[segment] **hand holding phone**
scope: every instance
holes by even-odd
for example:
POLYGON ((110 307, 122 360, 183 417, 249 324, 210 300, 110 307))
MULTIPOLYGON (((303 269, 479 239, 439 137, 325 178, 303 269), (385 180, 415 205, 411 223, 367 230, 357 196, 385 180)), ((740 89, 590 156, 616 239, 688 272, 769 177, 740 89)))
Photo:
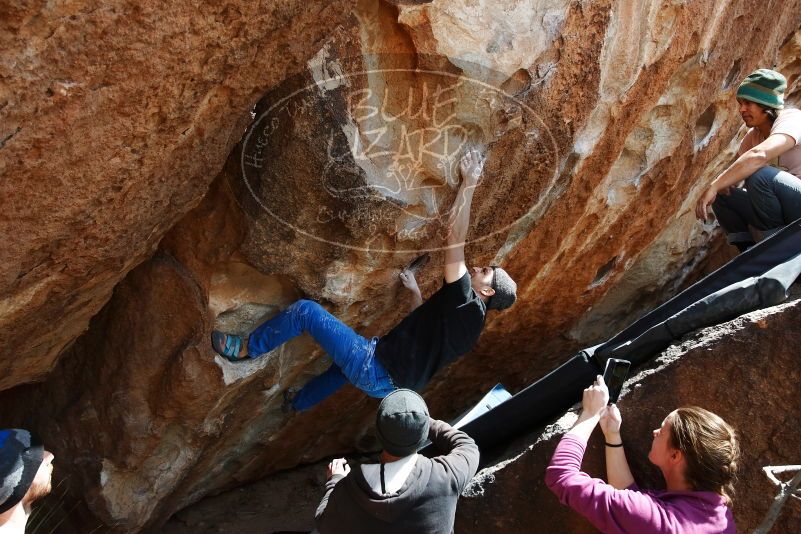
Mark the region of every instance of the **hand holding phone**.
POLYGON ((609 391, 609 404, 616 403, 628 374, 631 365, 630 361, 620 359, 608 358, 603 375, 604 382, 607 386, 609 391))

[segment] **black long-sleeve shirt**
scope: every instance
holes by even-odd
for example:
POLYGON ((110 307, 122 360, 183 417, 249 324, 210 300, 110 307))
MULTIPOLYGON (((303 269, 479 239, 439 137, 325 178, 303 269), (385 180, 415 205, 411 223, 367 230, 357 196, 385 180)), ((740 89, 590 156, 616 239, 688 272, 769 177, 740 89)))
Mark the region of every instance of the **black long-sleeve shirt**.
POLYGON ((472 349, 477 342, 484 326, 486 306, 472 287, 469 273, 465 273, 461 278, 451 283, 444 283, 440 289, 407 316, 387 334, 379 339, 375 351, 375 355, 388 372, 396 386, 422 391, 435 373, 472 349))

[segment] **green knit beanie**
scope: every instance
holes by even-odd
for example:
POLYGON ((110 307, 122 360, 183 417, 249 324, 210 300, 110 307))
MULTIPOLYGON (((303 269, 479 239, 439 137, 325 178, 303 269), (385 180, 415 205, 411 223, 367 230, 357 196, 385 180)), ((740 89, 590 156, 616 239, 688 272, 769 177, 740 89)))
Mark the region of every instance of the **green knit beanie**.
POLYGON ((776 71, 767 69, 758 69, 746 77, 739 87, 736 96, 740 98, 758 103, 776 109, 782 109, 784 104, 783 96, 787 83, 785 77, 780 73, 776 71))

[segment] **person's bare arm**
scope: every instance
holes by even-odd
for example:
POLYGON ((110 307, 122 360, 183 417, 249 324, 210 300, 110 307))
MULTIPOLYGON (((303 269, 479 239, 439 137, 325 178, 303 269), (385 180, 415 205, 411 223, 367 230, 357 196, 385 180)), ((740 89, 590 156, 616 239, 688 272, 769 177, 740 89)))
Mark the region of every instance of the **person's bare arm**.
POLYGON ((577 421, 567 433, 575 435, 585 442, 588 440, 599 421, 603 411, 609 398, 609 393, 601 375, 598 375, 595 382, 589 387, 584 390, 582 398, 582 410, 577 421))
POLYGON ((484 166, 484 158, 478 150, 470 149, 462 157, 460 163, 460 173, 462 179, 449 221, 449 231, 447 239, 447 247, 445 251, 445 260, 444 275, 446 283, 451 283, 460 279, 467 271, 464 253, 465 242, 470 220, 470 213, 474 191, 479 180, 484 166))
POLYGON ((413 271, 409 269, 405 269, 399 275, 403 284, 412 294, 412 301, 411 312, 424 303, 413 271))
POLYGON ((795 139, 785 134, 778 133, 769 136, 766 140, 740 155, 733 163, 714 179, 699 200, 696 206, 696 216, 700 221, 709 218, 709 208, 719 193, 738 183, 752 174, 775 158, 780 156, 795 146, 795 139))
MULTIPOLYGON (((605 446, 606 467, 608 483, 617 489, 625 489, 632 485, 635 481, 628 464, 623 446, 613 447, 605 446)), ((605 409, 600 418, 600 425, 605 437, 605 442, 613 445, 622 444, 622 438, 620 432, 622 418, 618 408, 613 404, 605 409)))

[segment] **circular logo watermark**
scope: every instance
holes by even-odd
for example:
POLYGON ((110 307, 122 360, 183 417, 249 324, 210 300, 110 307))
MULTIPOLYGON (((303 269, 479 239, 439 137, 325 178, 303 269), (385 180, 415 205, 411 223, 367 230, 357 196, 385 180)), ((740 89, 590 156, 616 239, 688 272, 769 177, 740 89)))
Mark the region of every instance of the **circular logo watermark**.
POLYGON ((513 79, 477 66, 451 65, 422 69, 420 57, 377 56, 333 59, 322 55, 309 63, 308 71, 290 78, 269 92, 255 108, 252 122, 240 146, 239 168, 249 213, 256 218, 267 217, 307 238, 355 250, 375 252, 429 252, 443 249, 450 225, 462 210, 473 210, 474 221, 468 243, 496 237, 533 213, 544 195, 557 179, 559 157, 557 143, 546 122, 520 98, 528 90, 526 77, 513 79), (465 193, 459 164, 463 154, 470 148, 484 153, 487 161, 470 203, 465 193))

